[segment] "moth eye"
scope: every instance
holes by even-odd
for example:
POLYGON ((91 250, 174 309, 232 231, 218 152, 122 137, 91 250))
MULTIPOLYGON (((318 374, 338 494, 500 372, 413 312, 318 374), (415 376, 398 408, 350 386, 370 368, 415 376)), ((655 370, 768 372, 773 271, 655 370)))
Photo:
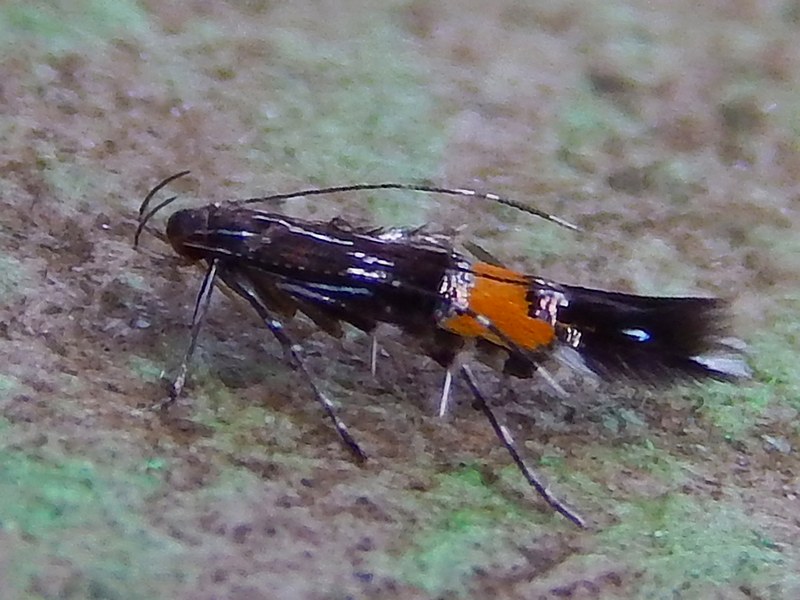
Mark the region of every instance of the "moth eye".
POLYGON ((201 215, 197 210, 185 209, 173 213, 169 218, 167 223, 166 232, 169 239, 183 239, 198 231, 203 225, 205 221, 205 215, 201 215))
POLYGON ((203 211, 188 209, 183 209, 172 214, 168 220, 166 230, 166 234, 170 243, 178 254, 187 254, 183 243, 190 237, 204 230, 207 222, 207 214, 203 211))

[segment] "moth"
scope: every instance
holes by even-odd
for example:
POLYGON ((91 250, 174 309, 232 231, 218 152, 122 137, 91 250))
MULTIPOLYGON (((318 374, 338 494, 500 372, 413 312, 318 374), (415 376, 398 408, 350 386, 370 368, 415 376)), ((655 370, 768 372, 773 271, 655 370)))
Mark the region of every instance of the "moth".
MULTIPOLYGON (((255 208, 253 204, 299 197, 372 190, 404 190, 464 197, 509 206, 573 230, 578 228, 563 219, 509 198, 463 189, 396 183, 378 183, 317 188, 179 210, 169 216, 164 237, 178 255, 204 266, 205 274, 197 296, 187 350, 166 400, 158 405, 165 410, 181 393, 214 286, 222 285, 250 305, 282 347, 287 363, 304 376, 309 388, 344 443, 359 461, 367 456, 337 412, 336 407, 306 369, 301 348, 285 329, 284 322, 299 311, 330 335, 340 335, 344 323, 371 334, 380 323, 396 326, 414 338, 422 351, 445 369, 439 414, 446 412, 453 375, 460 374, 475 399, 473 405, 482 412, 523 476, 551 508, 582 528, 586 520, 551 492, 540 477, 525 463, 508 428, 498 420, 467 361, 460 360, 467 346, 503 354, 502 372, 520 378, 543 377, 559 394, 567 394, 542 365, 553 358, 609 381, 622 377, 653 383, 685 378, 739 379, 750 376, 740 341, 730 337, 725 302, 709 297, 651 297, 567 285, 508 269, 477 248, 475 259, 456 249, 450 237, 432 233, 426 228, 374 228, 353 226, 343 220, 311 221, 255 208)), ((135 246, 151 218, 174 200, 175 196, 151 208, 153 197, 166 186, 189 171, 182 171, 163 180, 150 191, 140 206, 135 246)))

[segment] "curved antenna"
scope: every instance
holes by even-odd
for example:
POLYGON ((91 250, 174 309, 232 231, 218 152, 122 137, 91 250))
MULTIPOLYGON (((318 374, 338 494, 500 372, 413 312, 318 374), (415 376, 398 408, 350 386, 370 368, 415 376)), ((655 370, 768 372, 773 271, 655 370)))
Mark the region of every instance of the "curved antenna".
POLYGON ((239 203, 251 203, 282 200, 305 196, 321 195, 344 192, 376 190, 401 190, 440 194, 453 196, 470 197, 486 200, 513 208, 538 217, 574 231, 582 231, 579 227, 561 218, 515 200, 490 193, 484 193, 473 190, 460 188, 445 188, 433 186, 410 184, 388 182, 373 184, 358 184, 309 189, 241 200, 239 203))
POLYGON ((178 196, 173 196, 162 202, 148 212, 147 210, 153 197, 163 188, 173 181, 190 173, 190 170, 185 170, 172 175, 164 179, 148 192, 141 205, 138 212, 138 226, 134 238, 134 247, 138 246, 140 236, 149 220, 157 213, 175 200, 178 196))
MULTIPOLYGON (((475 190, 389 182, 372 184, 368 183, 305 189, 296 191, 240 200, 234 202, 242 204, 283 200, 301 197, 358 191, 381 190, 402 190, 482 199, 512 208, 543 219, 574 231, 582 231, 578 226, 564 219, 518 201, 491 193, 483 193, 475 190)), ((134 239, 134 247, 138 246, 138 240, 147 223, 155 214, 174 201, 176 197, 169 198, 148 211, 149 205, 154 195, 173 181, 190 173, 189 169, 167 177, 150 190, 139 208, 139 222, 134 239)))

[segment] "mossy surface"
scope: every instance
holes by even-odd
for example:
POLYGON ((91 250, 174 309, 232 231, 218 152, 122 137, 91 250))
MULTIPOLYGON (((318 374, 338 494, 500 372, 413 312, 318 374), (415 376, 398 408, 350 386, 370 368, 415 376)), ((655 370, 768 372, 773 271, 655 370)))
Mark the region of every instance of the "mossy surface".
POLYGON ((793 598, 800 595, 796 538, 800 434, 798 178, 800 167, 798 3, 476 2, 106 2, 83 0, 33 4, 13 1, 0 6, 0 431, 0 598, 311 598, 591 597, 602 598, 793 598), (521 199, 582 226, 579 235, 490 204, 397 193, 298 200, 274 208, 306 219, 344 218, 358 225, 412 226, 426 223, 481 246, 509 266, 565 283, 643 293, 718 295, 730 300, 734 329, 747 344, 754 375, 751 382, 682 384, 656 389, 625 382, 601 386, 565 378, 570 398, 554 397, 540 381, 509 379, 479 367, 480 379, 531 463, 592 525, 582 532, 547 509, 521 478, 458 382, 450 416, 433 417, 442 374, 405 335, 381 331, 377 379, 369 374, 369 340, 354 330, 333 340, 299 317, 288 329, 303 344, 310 371, 371 457, 359 466, 341 445, 303 379, 284 364, 280 349, 245 306, 215 293, 183 396, 169 412, 152 412, 183 357, 200 272, 182 265, 154 233, 164 225, 160 214, 135 251, 131 242, 140 201, 156 181, 183 168, 193 173, 169 187, 182 207, 314 186, 387 180, 472 187, 521 199))

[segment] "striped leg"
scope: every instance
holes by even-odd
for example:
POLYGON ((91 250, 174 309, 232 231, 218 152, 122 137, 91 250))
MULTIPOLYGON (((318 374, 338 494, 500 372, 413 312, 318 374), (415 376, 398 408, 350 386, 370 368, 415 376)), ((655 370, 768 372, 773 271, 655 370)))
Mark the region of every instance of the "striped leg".
MULTIPOLYGON (((581 528, 586 528, 585 520, 554 495, 550 491, 540 478, 523 460, 518 450, 516 443, 508 429, 498 421, 481 391, 473 374, 468 365, 461 365, 460 370, 475 399, 475 406, 483 412, 496 434, 509 453, 513 461, 528 482, 545 501, 550 506, 556 511, 581 528)), ((566 397, 566 392, 544 368, 536 364, 534 358, 529 351, 515 343, 488 318, 468 308, 452 305, 451 311, 474 318, 478 323, 500 339, 510 351, 515 353, 524 359, 529 360, 536 370, 554 389, 558 393, 566 397)))
POLYGON ((487 418, 496 434, 511 456, 514 462, 527 481, 546 502, 553 509, 581 528, 586 528, 586 522, 582 517, 567 506, 561 500, 551 493, 548 487, 542 480, 523 460, 519 453, 516 443, 508 429, 505 425, 500 424, 479 388, 472 372, 468 365, 461 365, 461 372, 475 399, 475 405, 487 418))
POLYGON ((287 334, 282 323, 275 317, 270 309, 263 301, 251 284, 247 276, 233 269, 227 269, 219 273, 223 280, 234 292, 249 302, 282 347, 286 360, 294 370, 300 371, 311 388, 315 397, 332 423, 344 443, 359 461, 365 461, 367 456, 360 446, 351 435, 345 423, 340 419, 332 402, 317 386, 314 380, 306 368, 300 354, 302 347, 294 343, 287 334))
POLYGON ((188 374, 188 366, 196 347, 200 329, 208 309, 217 274, 218 260, 211 260, 196 298, 192 321, 190 340, 176 377, 171 384, 168 397, 154 405, 153 409, 164 410, 174 403, 181 394, 188 374))

